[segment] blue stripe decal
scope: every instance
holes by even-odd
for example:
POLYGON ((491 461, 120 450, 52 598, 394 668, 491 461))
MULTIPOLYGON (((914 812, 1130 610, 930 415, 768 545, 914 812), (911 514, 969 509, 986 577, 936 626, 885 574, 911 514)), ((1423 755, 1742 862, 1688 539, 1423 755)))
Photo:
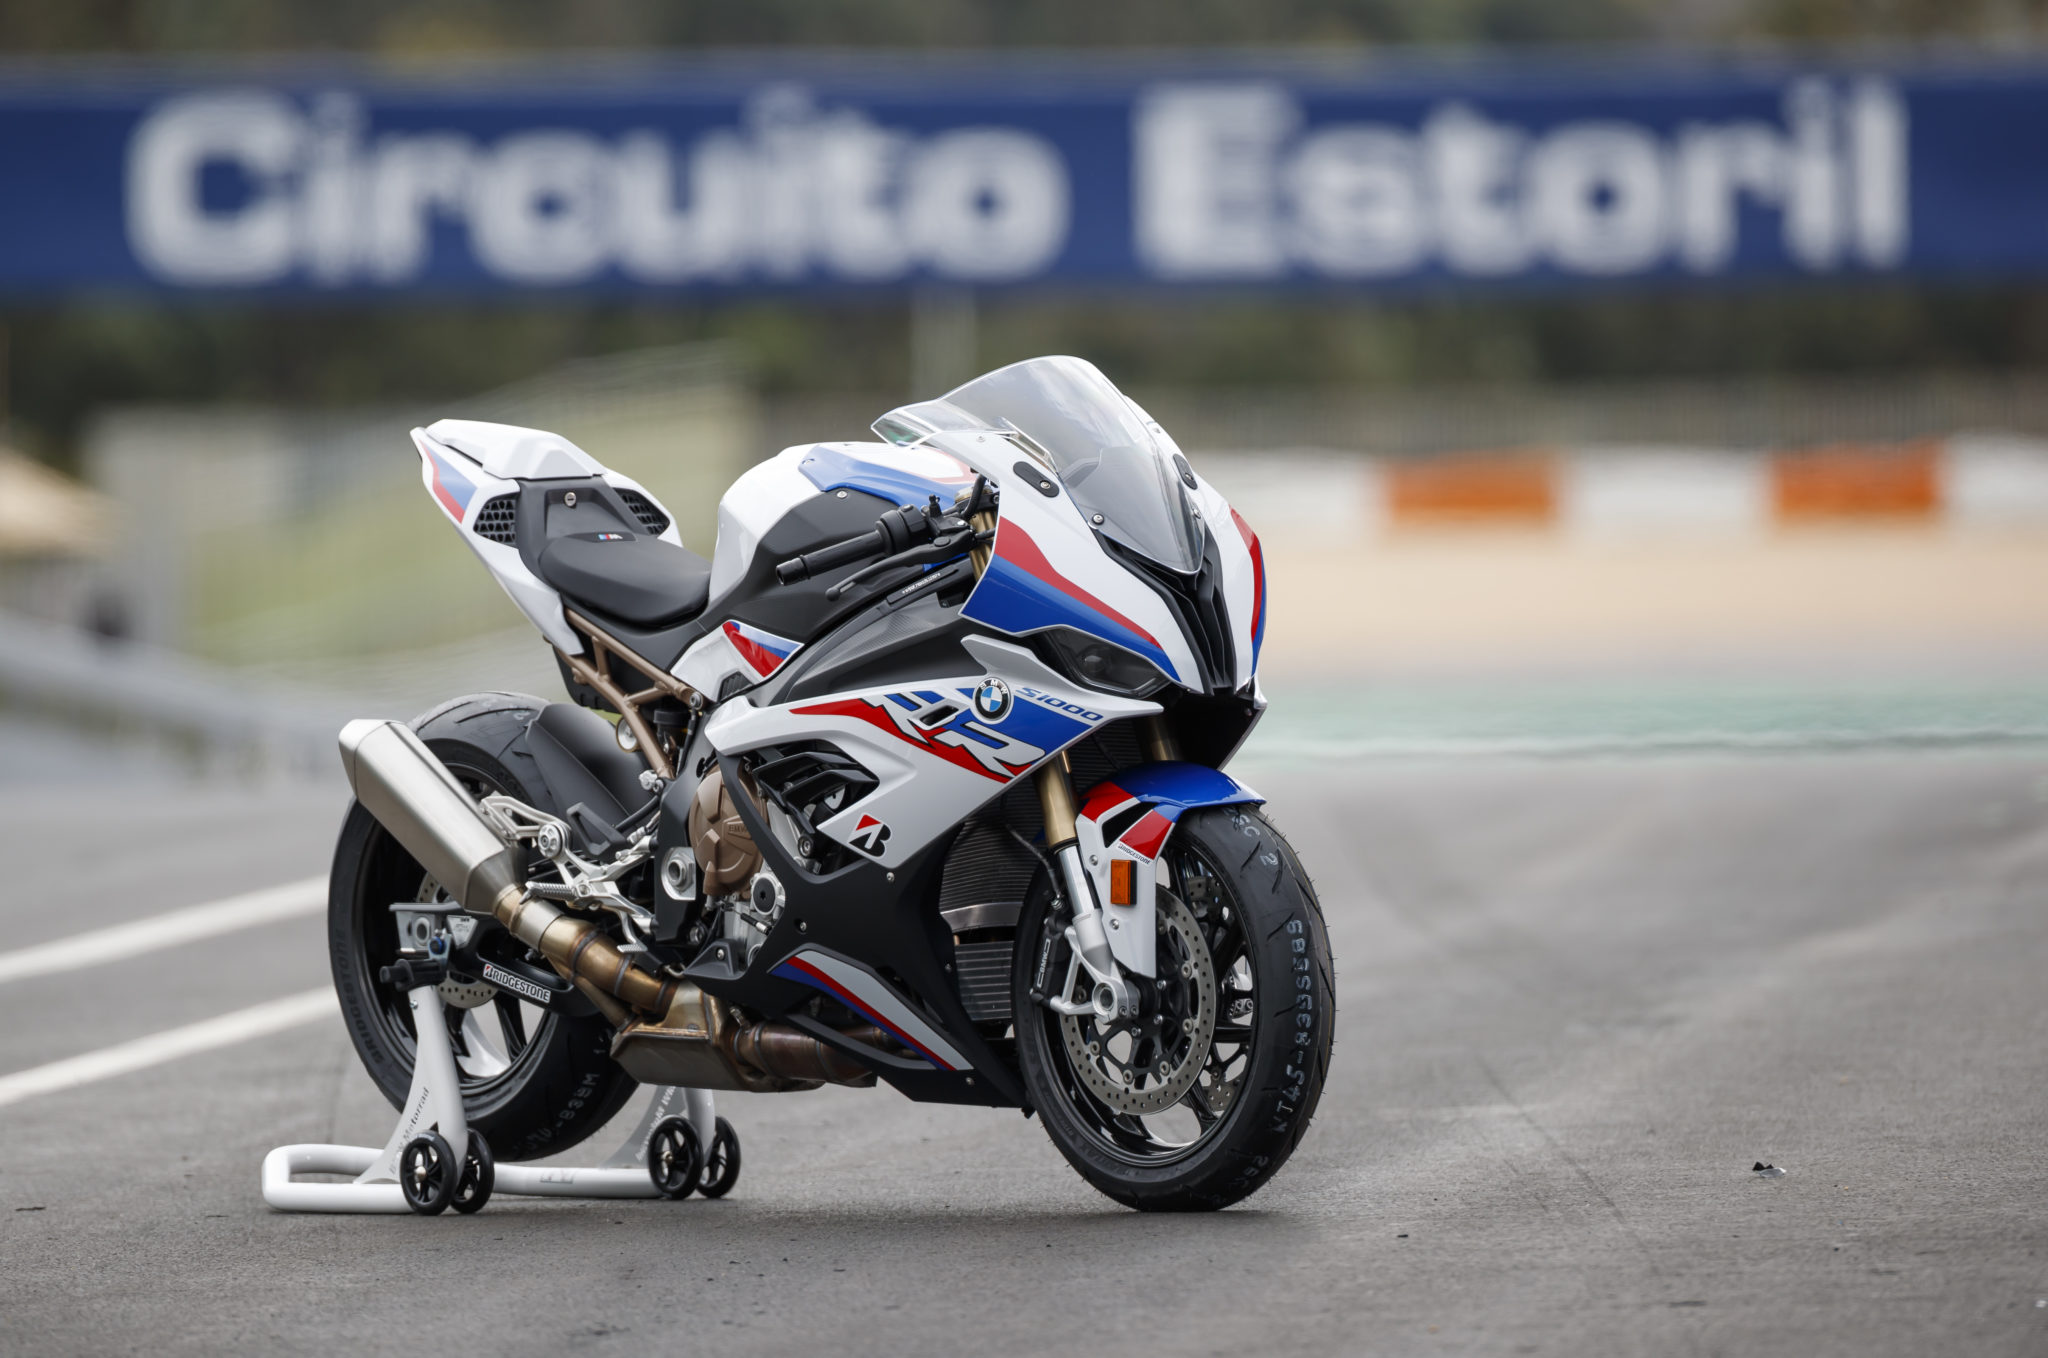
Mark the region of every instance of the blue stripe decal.
POLYGON ((1116 771, 1108 781, 1136 798, 1151 804, 1174 820, 1184 810, 1200 807, 1241 803, 1263 803, 1263 798, 1228 774, 1212 767, 1181 761, 1160 761, 1116 771))
POLYGON ((1173 663, 1159 647, 997 555, 962 609, 963 616, 1017 636, 1055 626, 1066 626, 1129 649, 1151 661, 1170 677, 1178 676, 1173 663))
POLYGON ((965 482, 942 481, 919 476, 906 470, 851 455, 841 450, 819 444, 800 460, 799 469, 822 494, 841 488, 878 496, 893 505, 923 505, 931 496, 938 496, 943 505, 951 505, 965 482))
POLYGON ((964 737, 986 741, 973 727, 977 726, 1043 749, 1050 755, 1065 747, 1094 729, 1091 724, 1019 694, 1015 696, 1010 710, 1000 721, 987 722, 972 709, 972 689, 956 689, 967 702, 967 709, 944 724, 944 728, 956 731, 964 737))

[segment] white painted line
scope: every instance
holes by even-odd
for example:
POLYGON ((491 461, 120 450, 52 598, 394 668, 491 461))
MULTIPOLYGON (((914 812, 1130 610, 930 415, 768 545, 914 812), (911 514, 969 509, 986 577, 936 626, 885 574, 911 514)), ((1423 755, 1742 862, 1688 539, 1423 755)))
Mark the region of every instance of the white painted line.
POLYGON ((0 1077, 0 1106, 154 1067, 174 1059, 236 1044, 314 1021, 338 1011, 334 990, 322 987, 241 1010, 0 1077))
POLYGON ((327 904, 327 878, 315 877, 214 902, 179 909, 144 919, 81 933, 36 946, 0 954, 0 983, 71 971, 202 939, 239 929, 317 913, 327 904))

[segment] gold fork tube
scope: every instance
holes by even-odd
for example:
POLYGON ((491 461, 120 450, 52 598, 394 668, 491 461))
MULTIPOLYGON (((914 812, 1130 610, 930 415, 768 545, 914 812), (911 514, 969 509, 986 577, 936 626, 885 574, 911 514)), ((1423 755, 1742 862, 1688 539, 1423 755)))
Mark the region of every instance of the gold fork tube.
POLYGON ((1061 752, 1041 766, 1036 775, 1036 784, 1039 795, 1048 849, 1054 849, 1077 840, 1077 805, 1072 783, 1070 766, 1066 753, 1061 752))
POLYGON ((1178 761, 1181 757, 1177 741, 1166 724, 1163 714, 1155 713, 1141 718, 1140 733, 1146 756, 1155 761, 1178 761))
MULTIPOLYGON (((993 540, 988 543, 978 544, 971 549, 970 554, 977 580, 986 571, 992 556, 993 540)), ((977 533, 994 532, 999 517, 993 510, 985 510, 973 516, 970 523, 977 533)))

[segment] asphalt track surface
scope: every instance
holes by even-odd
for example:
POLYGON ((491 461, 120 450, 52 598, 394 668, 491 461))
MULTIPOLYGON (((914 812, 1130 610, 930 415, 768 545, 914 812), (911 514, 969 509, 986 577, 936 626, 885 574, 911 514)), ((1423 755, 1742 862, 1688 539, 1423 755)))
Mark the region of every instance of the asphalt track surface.
MULTIPOLYGON (((745 1174, 724 1202, 495 1201, 477 1218, 284 1216, 261 1204, 256 1170, 269 1146, 308 1139, 380 1143, 390 1123, 335 1018, 0 1108, 0 1353, 985 1353, 2016 1354, 2048 1352, 2048 753, 2023 751, 1583 760, 1482 758, 1260 775, 1274 814, 1319 880, 1337 954, 1340 1022, 1334 1067, 1311 1134, 1278 1179, 1240 1208, 1208 1216, 1141 1217, 1094 1195, 1017 1113, 917 1107, 884 1090, 720 1099, 744 1136, 745 1174)), ((341 805, 332 789, 273 787, 240 794, 167 780, 113 802, 98 782, 0 789, 0 953, 322 871, 341 805)), ((310 915, 57 977, 0 983, 0 1076, 306 990, 327 976, 320 921, 310 915)))

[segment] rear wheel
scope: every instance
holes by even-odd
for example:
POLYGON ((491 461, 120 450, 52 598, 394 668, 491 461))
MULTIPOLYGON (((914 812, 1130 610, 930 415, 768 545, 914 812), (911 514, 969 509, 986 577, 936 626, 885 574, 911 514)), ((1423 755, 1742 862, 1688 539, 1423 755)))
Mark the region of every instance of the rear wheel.
MULTIPOLYGON (((1180 819, 1158 866, 1156 978, 1142 981, 1143 1006, 1134 1020, 1057 1015, 1032 995, 1037 984, 1058 991, 1069 973, 1070 950, 1062 935, 1072 915, 1042 875, 1020 920, 1013 995, 1020 1060, 1030 1096, 1050 1137, 1077 1170, 1104 1194, 1140 1210, 1213 1210, 1255 1192, 1284 1163, 1307 1129, 1327 1071, 1334 1027, 1333 975, 1325 927, 1311 883, 1285 840, 1264 816, 1247 806, 1192 811, 1180 819)), ((1082 972, 1072 997, 1085 998, 1088 984, 1082 972)))
MULTIPOLYGON (((529 1160, 574 1146, 609 1120, 637 1086, 610 1058, 610 1025, 592 1009, 584 1014, 552 1013, 489 985, 451 981, 441 986, 444 1011, 461 1078, 466 1117, 505 1161, 529 1160)), ((377 981, 378 971, 399 958, 393 903, 435 899, 443 893, 406 850, 358 804, 350 807, 338 844, 330 884, 329 940, 331 965, 347 1028, 368 1072, 395 1109, 401 1106, 411 1083, 416 1046, 412 1012, 404 994, 377 981)), ((477 695, 436 710, 413 724, 418 735, 473 793, 499 792, 544 806, 538 774, 524 746, 526 729, 543 700, 514 694, 477 695)), ((501 962, 523 961, 526 949, 494 922, 460 915, 455 924, 475 931, 463 951, 501 962)))

